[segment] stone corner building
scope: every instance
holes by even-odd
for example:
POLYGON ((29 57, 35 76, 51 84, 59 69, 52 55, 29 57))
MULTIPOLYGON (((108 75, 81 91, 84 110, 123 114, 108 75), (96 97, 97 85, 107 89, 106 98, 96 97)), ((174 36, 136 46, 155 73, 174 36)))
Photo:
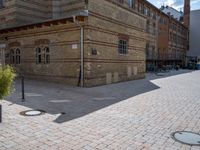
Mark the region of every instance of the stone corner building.
MULTIPOLYGON (((113 83, 130 80, 144 78, 146 69, 146 54, 148 41, 157 49, 158 45, 158 37, 157 33, 158 23, 157 15, 161 13, 163 15, 160 11, 146 1, 140 0, 50 0, 30 0, 26 1, 22 0, 0 0, 0 45, 5 45, 5 62, 14 66, 18 72, 29 78, 52 81, 74 85, 79 85, 87 87, 113 83), (148 9, 147 6, 155 11, 155 14, 148 9), (155 32, 150 31, 155 28, 155 32)), ((169 42, 166 42, 166 48, 169 42)))

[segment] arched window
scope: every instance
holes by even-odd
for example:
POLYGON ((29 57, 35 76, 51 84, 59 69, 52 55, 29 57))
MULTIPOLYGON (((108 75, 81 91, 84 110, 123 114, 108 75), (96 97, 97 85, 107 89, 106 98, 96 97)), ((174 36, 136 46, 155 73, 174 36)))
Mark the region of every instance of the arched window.
POLYGON ((49 47, 45 47, 44 50, 44 61, 45 59, 44 63, 46 64, 49 64, 50 62, 50 52, 49 47))
POLYGON ((21 60, 20 59, 20 49, 16 49, 16 64, 20 64, 21 60))
POLYGON ((36 48, 36 64, 38 64, 42 63, 42 59, 41 54, 42 56, 41 51, 41 50, 38 46, 38 48, 36 48))
POLYGON ((10 63, 13 64, 15 63, 15 54, 13 49, 11 49, 10 52, 10 63))

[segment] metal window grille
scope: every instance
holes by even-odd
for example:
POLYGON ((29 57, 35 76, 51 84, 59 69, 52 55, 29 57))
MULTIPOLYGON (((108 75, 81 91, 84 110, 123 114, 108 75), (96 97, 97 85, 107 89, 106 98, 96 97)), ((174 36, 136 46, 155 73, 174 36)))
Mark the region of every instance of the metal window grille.
POLYGON ((40 48, 36 48, 36 64, 38 64, 42 63, 41 50, 40 48))
POLYGON ((21 63, 20 54, 20 49, 16 49, 16 64, 20 64, 21 63))
POLYGON ((45 47, 44 50, 44 54, 45 64, 49 64, 50 62, 50 52, 49 47, 45 47))
POLYGON ((126 40, 121 40, 123 39, 119 40, 118 45, 118 50, 119 54, 127 54, 128 52, 128 41, 126 40))
POLYGON ((13 49, 11 49, 10 52, 10 63, 13 64, 15 63, 15 54, 13 49))

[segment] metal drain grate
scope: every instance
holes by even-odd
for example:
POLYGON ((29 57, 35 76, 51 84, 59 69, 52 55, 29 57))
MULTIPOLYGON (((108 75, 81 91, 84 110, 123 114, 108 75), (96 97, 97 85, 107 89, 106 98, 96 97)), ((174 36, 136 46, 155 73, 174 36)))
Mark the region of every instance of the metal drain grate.
POLYGON ((39 116, 44 114, 46 112, 42 110, 28 110, 26 111, 20 112, 20 115, 27 116, 39 116))
POLYGON ((178 131, 171 134, 171 135, 174 140, 183 144, 186 144, 192 146, 200 146, 200 134, 195 133, 187 131, 178 131))

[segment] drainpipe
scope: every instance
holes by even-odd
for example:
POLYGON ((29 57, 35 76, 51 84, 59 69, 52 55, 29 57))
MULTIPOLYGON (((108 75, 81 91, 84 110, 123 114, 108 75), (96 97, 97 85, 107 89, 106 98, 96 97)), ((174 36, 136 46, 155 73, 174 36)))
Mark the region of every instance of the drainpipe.
POLYGON ((76 16, 73 16, 73 22, 77 24, 80 28, 80 52, 81 62, 80 73, 81 87, 84 87, 84 46, 83 44, 84 40, 84 36, 83 38, 84 34, 84 27, 76 20, 76 16))

